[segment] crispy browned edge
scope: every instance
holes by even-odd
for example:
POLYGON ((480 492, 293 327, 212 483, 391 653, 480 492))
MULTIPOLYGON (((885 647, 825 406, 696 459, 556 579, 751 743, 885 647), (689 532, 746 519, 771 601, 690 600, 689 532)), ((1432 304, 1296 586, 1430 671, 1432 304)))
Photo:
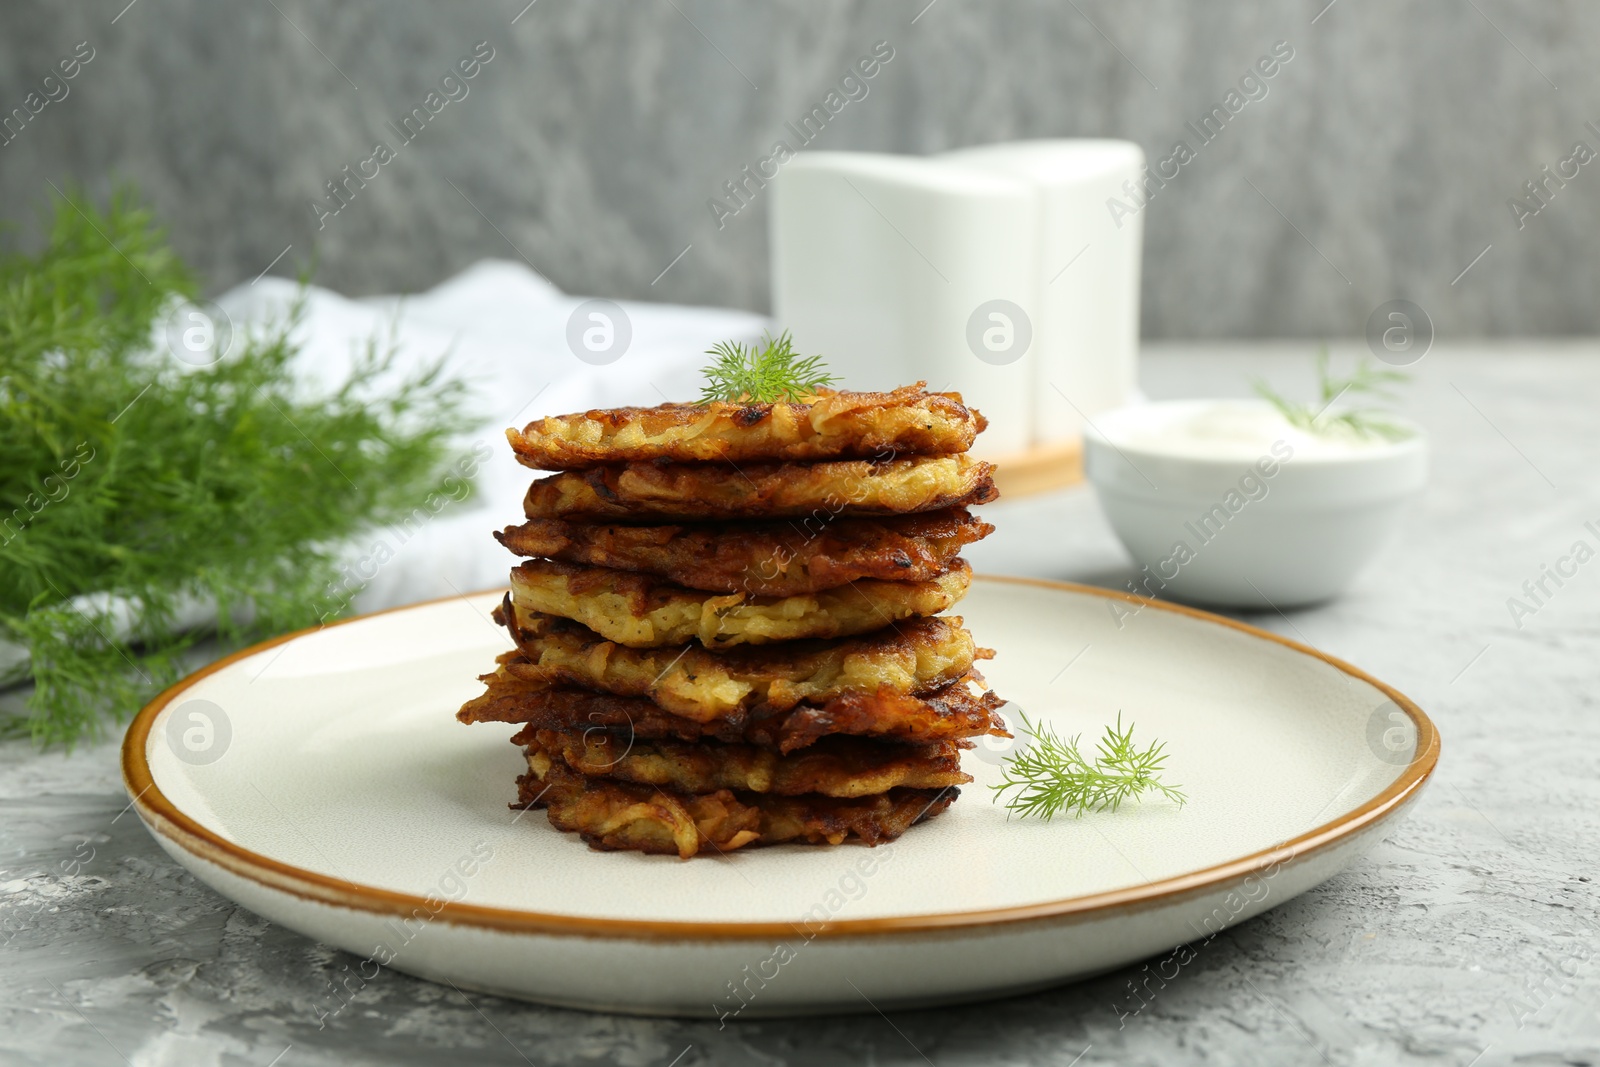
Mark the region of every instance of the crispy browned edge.
POLYGON ((959 789, 900 789, 865 797, 777 796, 725 790, 695 795, 580 775, 554 763, 541 779, 531 771, 517 778, 518 799, 511 807, 545 807, 553 827, 578 834, 596 850, 629 850, 691 858, 710 844, 712 857, 739 848, 785 843, 840 844, 853 837, 871 846, 895 840, 911 827, 943 812, 959 796, 959 789), (617 811, 637 806, 647 808, 657 826, 672 822, 691 822, 698 840, 688 848, 647 834, 634 823, 606 834, 584 829, 617 811))
POLYGON ((803 704, 765 716, 742 711, 704 723, 673 714, 644 696, 618 696, 583 688, 525 683, 496 674, 485 674, 486 692, 462 705, 456 716, 462 723, 507 722, 557 728, 581 726, 633 732, 636 736, 693 741, 704 738, 761 745, 787 754, 835 734, 905 742, 927 742, 983 736, 1009 736, 998 712, 1005 702, 990 690, 974 694, 975 674, 921 697, 882 688, 878 692, 848 691, 822 704, 803 704))
MULTIPOLYGON (((512 571, 530 574, 551 573, 563 579, 567 596, 579 601, 602 592, 626 598, 629 611, 634 618, 642 618, 675 596, 699 597, 701 605, 718 595, 699 590, 688 589, 646 574, 601 567, 591 567, 540 558, 520 562, 512 571)), ((892 601, 896 607, 905 601, 892 600, 902 595, 902 586, 921 585, 920 595, 945 596, 947 583, 959 583, 959 591, 935 611, 946 610, 963 597, 970 586, 972 572, 968 561, 958 556, 937 576, 923 583, 880 581, 866 587, 852 586, 860 598, 873 603, 868 593, 884 592, 876 612, 891 625, 905 618, 922 617, 920 612, 909 612, 892 619, 882 605, 892 601)), ((836 639, 874 631, 844 629, 830 635, 820 625, 824 623, 838 627, 838 620, 825 610, 809 612, 805 618, 818 626, 808 636, 778 640, 741 640, 715 645, 717 649, 742 644, 780 645, 789 640, 836 639)), ((673 640, 631 647, 658 647, 681 642, 673 640)), ((821 594, 831 594, 838 590, 822 590, 821 594)), ((877 618, 867 617, 876 625, 877 618)))
MULTIPOLYGON (((731 673, 769 680, 779 679, 789 663, 800 657, 849 647, 845 654, 881 654, 885 656, 913 656, 938 638, 927 630, 962 630, 971 641, 965 620, 957 614, 931 614, 927 616, 913 616, 871 632, 831 638, 800 638, 790 641, 774 641, 769 645, 734 645, 729 648, 708 649, 691 640, 678 647, 678 654, 709 656, 731 666, 731 673)), ((543 655, 537 637, 520 625, 529 616, 518 612, 508 592, 490 612, 490 619, 505 629, 527 663, 537 665, 543 655)), ((549 631, 577 638, 588 652, 601 645, 651 654, 662 649, 631 649, 607 639, 582 623, 559 614, 534 613, 549 631)), ((982 659, 994 659, 996 651, 973 642, 973 655, 961 673, 983 681, 975 663, 982 659)), ((961 677, 952 673, 937 683, 910 689, 915 694, 933 693, 961 677)), ((772 705, 762 701, 745 705, 750 712, 781 709, 795 704, 772 705)), ((588 680, 558 675, 546 681, 588 686, 588 680)), ((604 689, 619 696, 646 696, 623 689, 604 689)), ((504 655, 495 662, 509 662, 504 655)))
MULTIPOLYGON (((729 674, 767 682, 782 678, 797 659, 843 650, 841 654, 900 657, 919 655, 922 649, 943 639, 941 635, 954 627, 971 639, 960 616, 916 616, 876 631, 841 638, 796 640, 762 645, 741 645, 712 651, 694 642, 657 649, 631 650, 610 641, 576 621, 560 616, 535 613, 540 628, 582 641, 586 654, 605 645, 628 652, 665 652, 677 646, 674 662, 687 656, 697 663, 707 656, 727 665, 729 674)), ((537 678, 530 676, 542 659, 539 636, 520 625, 529 616, 516 610, 508 592, 491 612, 491 620, 507 630, 521 655, 521 663, 533 669, 513 672, 529 683, 597 689, 620 696, 647 697, 645 692, 594 685, 589 674, 580 677, 555 670, 537 678)), ((975 661, 995 658, 994 650, 973 644, 973 655, 960 670, 907 690, 914 695, 932 694, 965 677, 981 684, 983 680, 975 661)), ((767 697, 756 697, 754 692, 740 707, 755 714, 784 710, 799 702, 775 703, 767 697)), ((496 661, 508 666, 518 661, 508 652, 496 661)), ((479 676, 484 682, 494 678, 498 672, 479 676)))
POLYGON ((887 392, 863 392, 820 389, 810 401, 765 403, 717 401, 707 404, 669 402, 649 407, 622 407, 569 413, 531 421, 522 429, 509 428, 504 433, 519 463, 538 470, 573 470, 609 463, 666 460, 682 462, 870 458, 898 454, 948 454, 966 451, 988 424, 980 412, 968 407, 958 392, 927 392, 925 380, 887 392), (660 434, 710 417, 725 420, 725 424, 687 441, 661 442, 632 447, 580 445, 547 432, 548 418, 598 424, 608 433, 624 426, 644 424, 647 433, 660 434), (813 433, 791 441, 773 441, 759 429, 780 412, 798 426, 807 423, 815 402, 837 402, 840 410, 829 418, 843 425, 833 432, 813 433), (924 407, 924 416, 891 433, 874 417, 882 412, 924 407))
MULTIPOLYGON (((737 519, 815 518, 821 520, 840 515, 868 517, 924 513, 950 507, 969 507, 990 503, 1000 497, 994 481, 994 465, 985 461, 973 461, 969 482, 961 491, 941 494, 915 507, 900 509, 870 505, 846 499, 832 489, 820 490, 807 503, 780 507, 769 500, 783 484, 808 475, 823 485, 828 475, 815 469, 828 463, 788 463, 753 465, 742 468, 739 474, 766 495, 757 499, 713 500, 711 488, 726 483, 720 472, 713 478, 705 464, 673 463, 624 464, 557 473, 533 482, 524 497, 524 516, 530 519, 550 518, 585 521, 684 522, 737 519), (614 482, 630 467, 657 476, 683 475, 710 478, 705 495, 688 495, 669 501, 626 499, 616 488, 614 482), (550 498, 562 492, 556 482, 562 479, 582 480, 600 504, 589 507, 559 507, 550 498), (766 489, 760 488, 756 479, 766 479, 766 489)), ((840 473, 836 484, 849 484, 853 477, 840 473)), ((846 460, 842 463, 862 463, 866 460, 846 460)), ((946 459, 951 457, 921 457, 928 459, 946 459)))
POLYGON ((513 554, 653 574, 692 589, 722 593, 746 592, 766 596, 786 596, 823 591, 861 579, 924 581, 940 575, 962 548, 989 535, 995 528, 962 507, 897 516, 759 521, 730 526, 722 523, 684 523, 649 526, 536 519, 495 532, 496 539, 513 554))
POLYGON ((563 762, 572 771, 590 777, 603 777, 697 794, 725 788, 775 795, 868 795, 899 787, 940 788, 970 783, 973 779, 960 769, 961 752, 972 745, 971 741, 891 742, 858 736, 834 735, 791 753, 774 752, 771 748, 750 743, 709 740, 687 741, 670 738, 641 738, 628 731, 617 732, 582 724, 548 727, 529 724, 511 738, 511 743, 537 749, 563 762), (696 784, 663 784, 642 776, 653 770, 653 761, 672 766, 672 773, 696 784), (936 779, 916 782, 881 780, 910 774, 936 779), (770 779, 764 789, 748 783, 765 777, 770 779), (732 777, 746 784, 733 784, 732 777))

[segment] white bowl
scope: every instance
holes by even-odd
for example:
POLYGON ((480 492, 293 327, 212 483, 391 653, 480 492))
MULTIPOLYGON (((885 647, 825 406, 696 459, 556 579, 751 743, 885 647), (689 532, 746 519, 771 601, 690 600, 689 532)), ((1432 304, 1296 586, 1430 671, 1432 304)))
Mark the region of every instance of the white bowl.
POLYGON ((1408 504, 1427 482, 1427 438, 1415 424, 1395 419, 1407 434, 1396 440, 1313 435, 1290 426, 1263 400, 1190 400, 1150 403, 1121 408, 1096 418, 1085 436, 1085 470, 1116 533, 1141 569, 1130 587, 1136 592, 1213 605, 1257 608, 1307 605, 1337 596, 1396 531, 1408 504))

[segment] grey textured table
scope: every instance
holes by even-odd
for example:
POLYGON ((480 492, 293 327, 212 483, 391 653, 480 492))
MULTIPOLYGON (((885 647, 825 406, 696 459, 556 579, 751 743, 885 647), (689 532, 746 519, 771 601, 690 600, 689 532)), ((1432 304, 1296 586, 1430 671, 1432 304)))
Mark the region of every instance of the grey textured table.
MULTIPOLYGON (((1518 628, 1506 601, 1577 541, 1600 542, 1583 524, 1600 518, 1594 408, 1600 400, 1600 345, 1537 343, 1436 350, 1419 364, 1404 408, 1434 435, 1434 480, 1403 536, 1341 601, 1286 617, 1268 613, 1249 620, 1350 660, 1412 695, 1436 719, 1445 740, 1442 768, 1412 813, 1363 862, 1317 889, 1221 935, 1136 1018, 1117 1020, 1131 972, 1015 999, 958 1009, 729 1025, 593 1015, 478 997, 386 971, 324 1030, 313 1015, 345 957, 234 907, 169 862, 126 807, 113 744, 41 754, 22 743, 0 748, 0 939, 0 1060, 7 1063, 351 1065, 442 1062, 633 1065, 902 1063, 963 1064, 1377 1063, 1600 1064, 1595 883, 1600 827, 1600 718, 1593 687, 1600 648, 1595 609, 1600 563, 1589 563, 1518 628)), ((998 504, 987 512, 1001 530, 971 554, 978 568, 1118 585, 1132 572, 1087 490, 998 504)), ((1152 397, 1241 394, 1252 371, 1290 388, 1309 388, 1310 345, 1161 348, 1147 354, 1143 383, 1152 397)))

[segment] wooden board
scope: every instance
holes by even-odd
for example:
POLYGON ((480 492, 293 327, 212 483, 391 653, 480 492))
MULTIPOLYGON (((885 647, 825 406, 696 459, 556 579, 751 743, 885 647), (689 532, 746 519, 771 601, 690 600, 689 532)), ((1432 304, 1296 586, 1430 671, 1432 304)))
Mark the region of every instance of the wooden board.
POLYGON ((1003 498, 1024 496, 1073 486, 1083 481, 1082 439, 1072 439, 1038 446, 1024 451, 993 457, 983 457, 996 464, 995 482, 1003 498))

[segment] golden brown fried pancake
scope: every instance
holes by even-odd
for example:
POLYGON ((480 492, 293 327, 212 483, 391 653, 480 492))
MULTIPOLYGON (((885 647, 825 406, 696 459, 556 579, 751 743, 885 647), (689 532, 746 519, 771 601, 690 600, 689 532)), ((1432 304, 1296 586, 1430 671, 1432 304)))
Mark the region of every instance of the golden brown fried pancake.
POLYGON ((497 532, 496 539, 517 555, 655 574, 689 588, 725 593, 740 592, 769 596, 787 596, 831 589, 861 578, 926 582, 943 573, 965 545, 987 536, 994 528, 960 507, 925 513, 883 518, 796 519, 753 523, 646 526, 577 523, 553 519, 535 520, 497 532))
POLYGON ((715 740, 759 744, 787 754, 835 734, 875 738, 883 741, 929 743, 984 735, 1009 736, 997 712, 1004 702, 994 693, 979 690, 980 681, 975 674, 921 697, 882 687, 877 691, 848 690, 821 703, 804 703, 785 710, 757 715, 741 710, 704 722, 671 713, 644 697, 620 696, 579 688, 559 687, 518 677, 511 668, 522 655, 514 652, 503 655, 497 672, 482 676, 487 691, 462 706, 457 716, 462 723, 505 722, 550 729, 598 727, 642 739, 715 740))
POLYGON ((524 510, 528 519, 620 520, 634 523, 730 519, 805 518, 823 524, 837 517, 906 514, 988 502, 997 498, 991 464, 960 455, 901 458, 886 461, 850 460, 809 463, 720 464, 716 463, 630 463, 562 473, 534 481, 525 497, 524 510))
POLYGON ((909 617, 935 615, 964 596, 972 578, 969 565, 958 557, 943 576, 928 582, 861 581, 833 590, 781 598, 709 593, 687 589, 632 572, 539 560, 524 562, 511 572, 511 594, 517 613, 538 612, 574 619, 610 640, 630 647, 645 648, 698 640, 707 648, 853 635, 879 629, 909 617))
MULTIPOLYGON (((968 675, 976 658, 989 658, 991 650, 977 649, 959 617, 919 618, 860 637, 831 641, 804 641, 732 648, 712 653, 696 643, 651 649, 633 649, 610 642, 582 626, 554 616, 533 613, 517 616, 512 631, 522 655, 506 660, 506 670, 519 679, 548 685, 590 688, 622 696, 646 696, 667 711, 704 723, 742 711, 760 715, 791 708, 802 702, 823 703, 853 689, 871 692, 886 689, 917 694, 938 690, 968 675)), ((494 613, 502 626, 517 613, 509 598, 494 613)))
POLYGON ((649 408, 604 409, 539 419, 521 430, 507 429, 506 436, 522 465, 548 470, 580 469, 607 463, 650 461, 796 461, 965 452, 986 423, 980 414, 965 407, 959 393, 926 393, 924 381, 886 393, 820 391, 807 403, 754 403, 666 404, 649 408))
POLYGON ((511 739, 531 756, 541 752, 582 774, 660 787, 687 794, 703 794, 725 789, 786 796, 813 794, 834 797, 853 797, 880 794, 897 787, 938 789, 972 781, 960 768, 960 741, 925 744, 891 744, 854 737, 826 738, 791 755, 749 744, 706 741, 648 740, 595 728, 542 729, 529 726, 511 739))
POLYGON ((956 788, 933 790, 899 789, 869 797, 776 796, 725 790, 697 796, 607 779, 587 778, 542 754, 529 754, 530 772, 518 778, 518 807, 546 807, 551 824, 561 830, 579 833, 593 849, 675 854, 686 860, 703 850, 710 856, 742 847, 789 842, 840 844, 853 836, 871 845, 896 839, 913 824, 942 813, 959 794, 956 788))

